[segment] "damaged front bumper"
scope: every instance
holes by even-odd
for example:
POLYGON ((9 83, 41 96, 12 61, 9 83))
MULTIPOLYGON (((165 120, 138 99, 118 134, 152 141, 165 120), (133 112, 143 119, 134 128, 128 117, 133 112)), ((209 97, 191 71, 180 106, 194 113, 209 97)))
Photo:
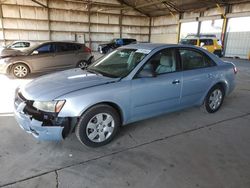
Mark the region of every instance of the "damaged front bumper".
POLYGON ((50 117, 38 111, 36 115, 35 113, 37 112, 31 112, 33 111, 29 109, 30 107, 28 106, 26 101, 20 101, 20 99, 16 98, 15 101, 15 108, 14 112, 15 118, 18 123, 20 127, 28 133, 32 134, 36 139, 41 140, 54 141, 58 141, 62 140, 65 136, 64 130, 65 128, 65 124, 67 124, 68 123, 66 118, 60 118, 52 116, 50 117), (42 118, 46 117, 49 119, 44 119, 42 118), (50 120, 53 118, 55 120, 50 120))

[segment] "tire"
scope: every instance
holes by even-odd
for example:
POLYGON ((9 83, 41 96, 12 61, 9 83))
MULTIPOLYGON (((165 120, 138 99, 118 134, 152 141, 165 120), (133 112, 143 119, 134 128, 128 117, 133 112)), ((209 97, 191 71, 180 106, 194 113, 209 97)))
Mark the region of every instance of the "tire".
POLYGON ((220 58, 224 55, 222 55, 222 50, 215 50, 214 53, 216 55, 220 58))
POLYGON ((22 63, 17 63, 13 65, 11 69, 11 74, 16 78, 23 78, 27 77, 27 76, 30 72, 30 70, 28 66, 22 63))
POLYGON ((79 63, 78 61, 77 68, 86 69, 88 66, 88 61, 84 60, 81 60, 79 63))
POLYGON ((207 95, 205 99, 204 105, 205 109, 208 113, 214 113, 219 110, 224 100, 224 96, 225 94, 224 89, 219 85, 214 86, 212 89, 211 88, 207 95))
POLYGON ((117 111, 112 107, 108 105, 102 104, 94 106, 88 110, 81 116, 79 121, 76 127, 76 131, 75 132, 78 139, 81 143, 90 147, 99 147, 105 145, 111 141, 113 139, 117 132, 121 124, 120 116, 119 115, 117 111))

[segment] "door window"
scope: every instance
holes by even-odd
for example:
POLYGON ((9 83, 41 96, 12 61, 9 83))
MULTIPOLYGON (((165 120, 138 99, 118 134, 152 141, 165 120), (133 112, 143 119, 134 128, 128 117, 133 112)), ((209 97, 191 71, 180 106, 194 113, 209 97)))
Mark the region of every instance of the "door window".
POLYGON ((174 49, 165 49, 155 54, 145 65, 143 69, 145 70, 152 69, 153 72, 157 75, 174 72, 177 71, 178 68, 176 60, 175 51, 174 49))
POLYGON ((25 48, 30 46, 30 43, 26 42, 19 42, 15 43, 10 47, 15 48, 25 48))
POLYGON ((193 45, 197 45, 197 39, 183 39, 179 42, 182 44, 193 45))
POLYGON ((77 50, 77 48, 75 44, 67 43, 57 43, 56 46, 57 52, 62 52, 73 51, 77 50))
POLYGON ((183 70, 190 70, 199 68, 203 68, 213 66, 215 65, 211 59, 203 54, 193 50, 187 49, 180 49, 179 52, 180 52, 180 56, 183 68, 183 70))
POLYGON ((38 50, 38 54, 52 53, 55 52, 55 48, 53 44, 46 44, 36 49, 37 52, 38 50))
POLYGON ((213 45, 213 40, 211 39, 200 39, 200 44, 199 45, 202 43, 204 43, 205 46, 208 46, 213 45))

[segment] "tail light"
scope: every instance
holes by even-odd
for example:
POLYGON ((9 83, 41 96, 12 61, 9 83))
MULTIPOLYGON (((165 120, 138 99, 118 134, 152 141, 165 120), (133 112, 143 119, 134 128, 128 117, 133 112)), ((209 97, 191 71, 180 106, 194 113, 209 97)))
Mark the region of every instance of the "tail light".
POLYGON ((83 48, 84 52, 89 53, 91 53, 91 49, 87 47, 85 47, 83 48))
POLYGON ((236 66, 234 66, 233 70, 235 75, 236 74, 237 74, 238 71, 236 66))

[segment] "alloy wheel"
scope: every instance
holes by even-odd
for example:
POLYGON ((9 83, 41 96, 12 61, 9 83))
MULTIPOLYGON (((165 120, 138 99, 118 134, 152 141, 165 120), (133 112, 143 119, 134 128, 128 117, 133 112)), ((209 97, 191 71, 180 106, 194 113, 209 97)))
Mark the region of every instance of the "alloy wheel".
POLYGON ((100 114, 96 114, 93 118, 91 118, 87 125, 86 130, 87 137, 93 142, 103 142, 109 138, 112 134, 114 130, 115 124, 114 118, 109 114, 107 113, 98 113, 100 114))

